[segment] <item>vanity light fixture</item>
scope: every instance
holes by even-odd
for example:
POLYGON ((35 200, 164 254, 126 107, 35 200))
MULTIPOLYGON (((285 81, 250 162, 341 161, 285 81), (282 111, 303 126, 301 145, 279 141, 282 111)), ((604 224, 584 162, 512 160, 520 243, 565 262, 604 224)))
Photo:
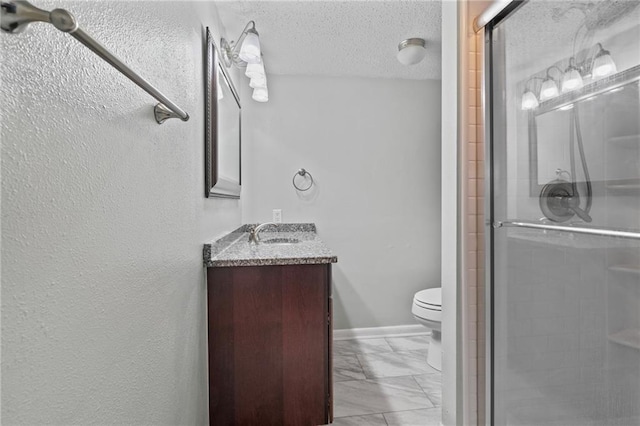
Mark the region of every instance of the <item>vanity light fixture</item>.
POLYGON ((426 55, 426 41, 421 38, 410 38, 399 42, 397 57, 398 61, 404 65, 414 65, 422 61, 426 55))
POLYGON ((262 88, 266 89, 267 85, 266 78, 262 77, 263 78, 257 77, 250 79, 250 81, 249 86, 254 89, 258 88, 262 88))
POLYGON ((600 50, 596 54, 593 60, 592 67, 592 74, 594 78, 599 78, 616 73, 617 69, 616 65, 611 56, 609 51, 605 50, 600 43, 596 43, 600 50))
POLYGON ((237 41, 228 42, 223 38, 221 39, 222 55, 223 61, 227 67, 235 66, 246 69, 244 74, 250 79, 249 86, 254 89, 252 98, 259 102, 268 102, 268 96, 267 79, 264 64, 264 58, 262 54, 259 35, 255 27, 255 21, 250 21, 245 27, 237 41))
POLYGON ((571 56, 569 64, 562 77, 562 91, 563 93, 578 89, 583 87, 584 83, 581 75, 578 69, 575 65, 575 59, 571 56))
POLYGON ((260 62, 261 54, 261 50, 260 45, 259 36, 255 28, 255 22, 252 28, 246 29, 246 35, 242 43, 239 54, 240 59, 248 63, 253 63, 260 62))
POLYGON ((542 84, 540 96, 540 100, 543 101, 557 97, 559 93, 558 88, 555 82, 552 78, 547 78, 542 84))
POLYGON ((547 75, 542 84, 540 92, 540 101, 545 101, 557 97, 559 93, 558 87, 556 82, 550 74, 551 69, 557 70, 562 76, 562 72, 557 66, 552 66, 547 69, 547 75))
MULTIPOLYGON (((521 110, 531 110, 537 108, 540 102, 544 102, 550 100, 568 92, 581 89, 585 83, 585 79, 589 82, 617 73, 617 68, 609 51, 605 50, 601 43, 597 43, 585 51, 575 52, 575 40, 583 26, 580 26, 574 37, 574 51, 564 72, 554 64, 547 69, 545 78, 533 76, 528 79, 525 84, 525 89, 521 99, 521 110), (529 83, 534 80, 541 80, 539 99, 529 88, 529 83), (550 71, 555 69, 560 74, 555 78, 551 76, 550 71), (561 86, 559 91, 558 84, 561 86)), ((559 109, 566 110, 573 108, 573 103, 559 109)))
POLYGON ((544 80, 537 77, 533 77, 529 79, 525 85, 524 94, 523 92, 521 103, 521 109, 526 111, 527 110, 531 110, 537 108, 539 105, 538 99, 532 90, 528 88, 530 83, 536 80, 544 80))
POLYGON ((535 95, 530 91, 525 91, 522 97, 522 109, 525 110, 529 110, 537 108, 539 105, 539 103, 535 95))
POLYGON ((264 66, 261 60, 259 62, 253 63, 249 63, 246 68, 245 75, 249 78, 251 79, 256 78, 264 78, 265 74, 264 66))
POLYGON ((260 102, 267 102, 268 100, 268 92, 267 88, 255 88, 253 91, 252 97, 255 101, 260 102))

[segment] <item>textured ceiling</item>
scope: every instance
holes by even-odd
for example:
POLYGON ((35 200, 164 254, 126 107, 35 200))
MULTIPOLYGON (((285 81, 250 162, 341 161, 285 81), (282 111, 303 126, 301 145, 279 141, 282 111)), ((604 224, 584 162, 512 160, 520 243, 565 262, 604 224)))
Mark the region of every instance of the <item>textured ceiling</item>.
POLYGON ((597 42, 604 42, 613 35, 622 33, 630 29, 639 27, 640 19, 640 2, 635 0, 558 1, 540 0, 531 0, 505 21, 502 25, 507 42, 508 64, 510 72, 520 73, 522 78, 542 69, 558 60, 565 59, 593 46, 597 42))
POLYGON ((267 73, 291 75, 324 76, 343 76, 408 79, 441 79, 441 1, 396 0, 392 1, 222 1, 217 3, 218 10, 229 35, 235 39, 249 20, 254 20, 260 36, 267 73), (403 66, 396 60, 397 44, 405 38, 419 37, 427 40, 427 56, 421 63, 413 66, 403 66))

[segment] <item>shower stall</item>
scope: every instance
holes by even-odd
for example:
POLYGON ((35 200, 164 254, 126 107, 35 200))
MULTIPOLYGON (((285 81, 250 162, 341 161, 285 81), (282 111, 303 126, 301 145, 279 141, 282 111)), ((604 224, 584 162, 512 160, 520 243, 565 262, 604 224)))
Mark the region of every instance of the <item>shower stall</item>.
POLYGON ((486 190, 487 316, 488 368, 487 407, 491 424, 500 425, 625 426, 640 425, 640 1, 540 1, 512 2, 485 27, 485 74, 486 190))

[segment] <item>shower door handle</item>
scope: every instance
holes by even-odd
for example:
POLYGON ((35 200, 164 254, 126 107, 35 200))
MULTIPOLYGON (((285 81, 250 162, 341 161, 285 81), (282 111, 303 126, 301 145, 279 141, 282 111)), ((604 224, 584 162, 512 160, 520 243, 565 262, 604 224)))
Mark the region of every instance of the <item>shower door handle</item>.
POLYGON ((496 221, 492 224, 494 229, 505 227, 527 228, 532 229, 548 230, 600 236, 640 240, 640 231, 636 230, 630 230, 609 228, 582 227, 566 225, 555 225, 526 221, 496 221))

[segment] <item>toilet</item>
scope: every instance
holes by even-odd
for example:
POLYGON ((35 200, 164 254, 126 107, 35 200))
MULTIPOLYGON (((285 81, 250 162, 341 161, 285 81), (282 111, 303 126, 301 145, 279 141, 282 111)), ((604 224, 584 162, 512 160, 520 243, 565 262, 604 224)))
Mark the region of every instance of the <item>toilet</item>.
POLYGON ((440 287, 422 290, 416 293, 413 298, 412 313, 417 321, 426 327, 432 330, 429 345, 427 363, 433 368, 439 371, 442 369, 441 329, 442 311, 442 295, 440 287))

